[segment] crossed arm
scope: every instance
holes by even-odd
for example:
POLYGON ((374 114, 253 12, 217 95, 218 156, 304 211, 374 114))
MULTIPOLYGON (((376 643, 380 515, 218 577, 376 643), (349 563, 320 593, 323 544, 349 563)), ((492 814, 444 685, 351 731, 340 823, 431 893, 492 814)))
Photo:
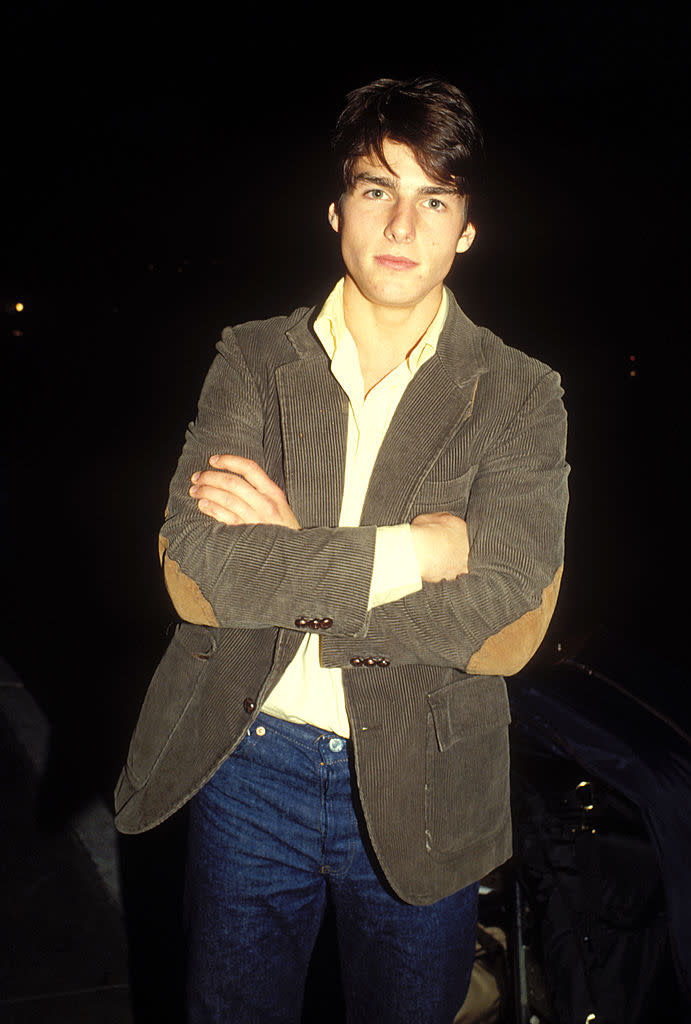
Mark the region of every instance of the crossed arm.
POLYGON ((205 625, 254 629, 277 627, 293 629, 298 615, 319 613, 334 620, 322 648, 323 663, 329 667, 348 666, 353 640, 366 638, 368 653, 396 658, 398 662, 442 665, 483 674, 510 674, 519 670, 537 648, 549 622, 559 588, 566 506, 565 417, 558 377, 552 371, 520 376, 509 405, 504 391, 489 399, 477 414, 472 449, 465 458, 477 463, 464 520, 445 512, 416 516, 410 527, 423 585, 419 591, 374 607, 369 604, 377 527, 302 527, 281 489, 264 471, 265 421, 258 386, 240 351, 229 336, 222 346, 209 374, 172 483, 168 510, 159 543, 167 587, 180 618, 205 625))
MULTIPOLYGON (((280 526, 299 531, 300 526, 281 488, 252 460, 229 454, 211 456, 209 461, 213 469, 195 472, 191 477, 190 496, 196 499, 199 511, 220 523, 229 526, 260 524, 280 526)), ((447 512, 420 514, 411 522, 411 533, 422 580, 428 582, 451 580, 468 571, 469 544, 465 521, 447 512)))

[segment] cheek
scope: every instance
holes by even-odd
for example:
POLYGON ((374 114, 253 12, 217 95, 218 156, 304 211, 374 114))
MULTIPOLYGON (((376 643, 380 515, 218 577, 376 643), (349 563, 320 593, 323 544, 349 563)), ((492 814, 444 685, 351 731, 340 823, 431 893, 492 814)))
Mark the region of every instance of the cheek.
POLYGON ((368 232, 358 225, 351 225, 349 229, 343 232, 341 238, 341 246, 344 256, 347 254, 351 259, 356 261, 364 257, 364 256, 371 247, 369 243, 370 237, 368 232))
POLYGON ((434 264, 439 267, 449 268, 453 262, 456 254, 456 245, 457 243, 455 239, 443 238, 441 239, 437 237, 431 241, 429 248, 431 259, 434 264))

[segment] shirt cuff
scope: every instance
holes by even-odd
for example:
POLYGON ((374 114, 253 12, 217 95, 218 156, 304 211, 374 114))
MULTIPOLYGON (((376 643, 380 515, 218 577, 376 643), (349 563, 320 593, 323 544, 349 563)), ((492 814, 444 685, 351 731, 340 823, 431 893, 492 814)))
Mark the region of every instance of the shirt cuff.
POLYGON ((368 609, 370 609, 399 599, 422 589, 422 582, 412 538, 410 523, 377 528, 374 561, 368 609))

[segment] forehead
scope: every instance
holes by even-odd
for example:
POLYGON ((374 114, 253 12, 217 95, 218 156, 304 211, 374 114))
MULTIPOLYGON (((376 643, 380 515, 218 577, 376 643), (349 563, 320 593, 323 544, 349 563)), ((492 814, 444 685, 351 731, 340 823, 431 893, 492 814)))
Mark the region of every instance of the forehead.
POLYGON ((417 189, 434 190, 454 193, 458 191, 452 179, 443 183, 437 178, 432 178, 421 165, 413 150, 405 144, 385 139, 382 146, 383 162, 373 151, 357 158, 353 165, 352 174, 353 181, 375 178, 381 180, 385 179, 398 188, 413 187, 417 189))

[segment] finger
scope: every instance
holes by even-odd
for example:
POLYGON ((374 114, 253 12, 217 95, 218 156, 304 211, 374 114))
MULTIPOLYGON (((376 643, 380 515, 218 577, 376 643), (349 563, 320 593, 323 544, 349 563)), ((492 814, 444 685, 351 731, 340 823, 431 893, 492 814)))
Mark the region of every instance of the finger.
POLYGON ((269 522, 275 520, 277 509, 276 503, 255 488, 241 477, 234 474, 208 471, 198 475, 198 479, 189 490, 190 495, 198 500, 206 498, 230 509, 240 516, 244 522, 269 522))
POLYGON ((243 525, 241 518, 231 511, 223 506, 217 504, 206 499, 203 499, 197 503, 200 512, 222 524, 231 526, 238 525, 243 525))
POLYGON ((229 472, 205 471, 193 474, 190 494, 194 491, 199 492, 203 488, 211 488, 217 491, 225 492, 231 495, 236 494, 247 500, 251 500, 251 495, 258 494, 257 490, 242 477, 229 472))
POLYGON ((198 506, 204 510, 200 502, 208 502, 236 515, 243 522, 257 522, 257 512, 253 505, 244 500, 242 496, 233 491, 208 485, 197 484, 190 488, 190 495, 197 500, 198 506))
POLYGON ((247 487, 251 486, 240 476, 234 473, 222 471, 210 470, 194 473, 191 478, 192 484, 199 487, 207 485, 226 491, 233 492, 238 485, 241 484, 247 487))
POLYGON ((254 488, 274 501, 281 499, 285 500, 285 495, 281 488, 277 485, 255 461, 238 456, 228 454, 211 456, 210 462, 216 470, 223 470, 237 475, 243 478, 254 488))

